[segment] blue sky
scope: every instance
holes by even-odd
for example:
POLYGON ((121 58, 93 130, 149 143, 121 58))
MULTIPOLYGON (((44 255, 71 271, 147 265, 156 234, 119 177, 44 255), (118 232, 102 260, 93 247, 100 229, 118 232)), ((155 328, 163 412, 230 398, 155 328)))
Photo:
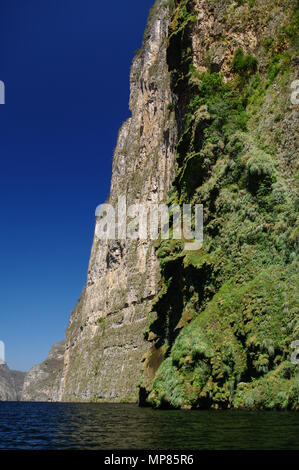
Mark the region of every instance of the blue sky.
POLYGON ((70 313, 79 297, 85 282, 94 226, 94 212, 97 205, 105 201, 109 192, 113 151, 120 125, 129 115, 129 70, 134 53, 141 45, 148 12, 154 0, 115 0, 111 2, 91 0, 0 0, 0 79, 6 84, 6 105, 0 105, 0 208, 1 212, 0 241, 0 339, 6 344, 6 361, 12 369, 26 370, 45 359, 52 344, 63 339, 70 313))

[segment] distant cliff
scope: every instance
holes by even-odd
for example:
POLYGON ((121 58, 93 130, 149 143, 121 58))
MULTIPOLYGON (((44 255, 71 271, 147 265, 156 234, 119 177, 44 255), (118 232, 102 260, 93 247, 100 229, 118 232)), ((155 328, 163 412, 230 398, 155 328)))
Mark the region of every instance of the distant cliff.
POLYGON ((292 94, 298 78, 298 2, 259 0, 195 0, 169 1, 157 0, 150 13, 142 49, 137 53, 132 65, 130 107, 132 115, 120 130, 113 163, 110 203, 116 204, 118 196, 126 196, 128 204, 135 202, 158 202, 204 204, 204 244, 202 250, 186 252, 181 240, 165 240, 154 243, 146 240, 121 240, 105 243, 94 238, 89 265, 87 284, 76 307, 72 313, 67 331, 63 364, 52 376, 46 363, 26 378, 24 394, 28 399, 37 399, 34 390, 45 390, 44 400, 137 402, 157 407, 196 408, 258 408, 299 409, 298 365, 291 361, 292 341, 299 340, 298 263, 298 105, 292 94))
POLYGON ((65 342, 63 341, 57 343, 52 347, 46 360, 42 363, 31 368, 30 370, 26 375, 22 390, 21 399, 23 401, 34 401, 38 402, 49 401, 58 401, 60 384, 63 367, 63 363, 65 347, 65 342))
POLYGON ((24 372, 14 371, 10 370, 6 364, 0 364, 0 401, 18 401, 21 396, 25 374, 24 372))

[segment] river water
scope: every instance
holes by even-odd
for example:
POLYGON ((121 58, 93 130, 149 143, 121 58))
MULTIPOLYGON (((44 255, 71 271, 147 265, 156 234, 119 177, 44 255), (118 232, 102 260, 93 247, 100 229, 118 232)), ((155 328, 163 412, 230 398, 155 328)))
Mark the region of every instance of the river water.
POLYGON ((51 450, 68 449, 101 450, 121 449, 140 450, 265 450, 290 450, 299 449, 299 412, 205 411, 154 410, 126 404, 83 404, 0 402, 0 449, 44 449, 51 450))

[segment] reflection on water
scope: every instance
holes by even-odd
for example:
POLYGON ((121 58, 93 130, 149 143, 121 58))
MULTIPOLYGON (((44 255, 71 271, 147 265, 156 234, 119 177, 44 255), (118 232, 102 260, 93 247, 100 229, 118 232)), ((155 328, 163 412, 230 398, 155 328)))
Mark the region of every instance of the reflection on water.
POLYGON ((104 450, 120 449, 173 450, 179 449, 200 450, 228 449, 232 450, 281 449, 299 449, 298 431, 299 427, 299 414, 295 412, 257 412, 235 411, 184 411, 141 409, 134 405, 116 404, 86 404, 16 403, 2 402, 0 406, 0 449, 100 449, 104 450))

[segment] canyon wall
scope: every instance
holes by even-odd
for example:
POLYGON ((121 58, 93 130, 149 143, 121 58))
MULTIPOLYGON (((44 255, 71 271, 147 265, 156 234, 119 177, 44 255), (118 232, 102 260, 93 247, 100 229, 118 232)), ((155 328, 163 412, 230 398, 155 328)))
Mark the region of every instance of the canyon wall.
MULTIPOLYGON (((86 286, 76 307, 72 313, 66 335, 63 365, 57 372, 53 387, 49 386, 46 399, 64 401, 137 402, 158 407, 193 408, 257 408, 298 409, 299 386, 298 365, 291 360, 293 341, 299 340, 298 295, 298 103, 293 91, 298 79, 298 2, 266 0, 200 0, 158 1, 151 10, 142 48, 136 55, 131 71, 130 117, 121 127, 113 160, 111 191, 108 202, 116 206, 119 196, 126 196, 127 204, 160 202, 204 204, 204 243, 201 250, 186 252, 182 240, 163 240, 157 241, 121 239, 105 242, 97 238, 97 230, 102 221, 97 217, 86 286)), ((26 378, 27 390, 41 378, 38 388, 43 389, 43 380, 39 371, 26 378)), ((34 396, 28 392, 26 400, 34 396)))

